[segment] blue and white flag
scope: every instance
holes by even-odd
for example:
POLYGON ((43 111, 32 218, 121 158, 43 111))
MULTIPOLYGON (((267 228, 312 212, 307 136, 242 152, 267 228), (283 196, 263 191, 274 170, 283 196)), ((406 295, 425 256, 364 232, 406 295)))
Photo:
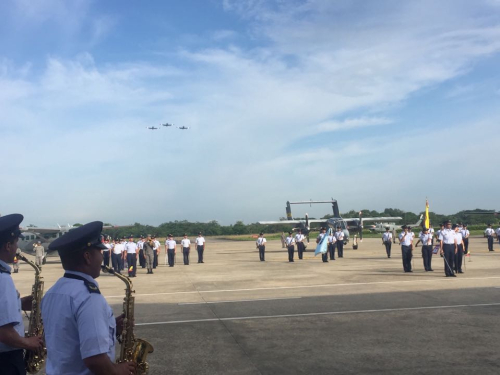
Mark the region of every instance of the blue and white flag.
POLYGON ((327 252, 328 239, 327 241, 328 236, 330 236, 332 232, 332 228, 329 228, 327 232, 320 241, 317 245, 315 252, 315 256, 321 253, 323 254, 327 252))

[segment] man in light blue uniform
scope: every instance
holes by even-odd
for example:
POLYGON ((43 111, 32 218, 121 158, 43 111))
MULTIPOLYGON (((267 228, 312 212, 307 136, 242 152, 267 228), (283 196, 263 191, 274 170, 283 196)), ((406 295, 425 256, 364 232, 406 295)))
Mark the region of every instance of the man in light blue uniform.
POLYGON ((19 214, 12 214, 0 217, 0 373, 3 375, 26 374, 23 356, 23 349, 30 350, 36 350, 41 349, 43 342, 41 337, 25 337, 24 325, 21 310, 31 310, 32 300, 31 296, 25 297, 21 299, 18 292, 15 287, 11 275, 11 269, 8 264, 13 262, 17 249, 18 238, 22 236, 19 227, 24 217, 19 214))
POLYGON ((115 336, 122 330, 123 318, 114 319, 112 310, 100 292, 95 278, 99 277, 101 268, 102 258, 101 250, 104 246, 101 241, 102 222, 96 221, 74 229, 51 243, 49 249, 58 251, 65 273, 45 295, 42 301, 42 317, 44 324, 46 345, 48 354, 46 368, 47 375, 98 374, 120 374, 127 375, 135 373, 135 364, 127 362, 118 364, 114 363, 115 357, 115 336))

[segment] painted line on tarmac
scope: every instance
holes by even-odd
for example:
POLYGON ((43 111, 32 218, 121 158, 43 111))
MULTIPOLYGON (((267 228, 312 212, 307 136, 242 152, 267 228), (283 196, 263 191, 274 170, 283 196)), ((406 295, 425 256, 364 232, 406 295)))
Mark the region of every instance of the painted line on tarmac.
MULTIPOLYGON (((415 283, 416 284, 424 282, 452 282, 476 280, 481 280, 500 279, 500 276, 494 277, 474 278, 440 278, 419 280, 391 281, 370 282, 360 283, 327 284, 304 285, 294 286, 272 287, 255 288, 233 289, 208 290, 185 291, 142 294, 134 294, 135 297, 168 295, 185 294, 214 293, 226 293, 248 291, 271 290, 303 289, 309 288, 332 287, 340 287, 355 286, 372 285, 403 284, 415 283)), ((123 298, 122 294, 117 296, 106 296, 106 298, 123 298)))
POLYGON ((340 311, 296 314, 288 314, 264 316, 233 317, 229 318, 213 318, 207 319, 185 320, 157 322, 143 323, 136 323, 135 326, 161 325, 206 322, 213 322, 232 321, 243 320, 266 319, 288 318, 299 317, 333 315, 356 314, 363 314, 389 312, 410 311, 428 310, 447 309, 462 308, 483 307, 500 306, 500 303, 489 303, 485 304, 456 305, 440 306, 416 307, 370 310, 362 310, 340 311))
POLYGON ((214 304, 229 303, 242 302, 246 302, 265 301, 286 300, 297 299, 301 299, 304 297, 292 297, 288 298, 277 298, 257 299, 237 300, 216 301, 195 302, 180 303, 176 304, 180 306, 183 305, 195 305, 214 304))

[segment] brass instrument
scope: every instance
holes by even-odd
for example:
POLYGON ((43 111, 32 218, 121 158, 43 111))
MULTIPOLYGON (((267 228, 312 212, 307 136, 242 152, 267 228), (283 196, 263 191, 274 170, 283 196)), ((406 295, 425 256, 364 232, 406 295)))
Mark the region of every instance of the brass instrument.
MULTIPOLYGON (((29 317, 29 325, 26 337, 43 336, 44 330, 41 314, 41 301, 43 294, 44 282, 42 277, 40 276, 41 272, 41 268, 31 261, 26 258, 23 253, 18 252, 17 257, 30 265, 35 271, 35 281, 32 288, 32 306, 31 313, 29 317)), ((45 346, 41 349, 36 351, 26 351, 25 358, 26 371, 32 374, 37 373, 42 367, 45 361, 47 352, 45 346)))
POLYGON ((118 363, 125 362, 134 362, 137 366, 136 374, 141 375, 148 374, 149 366, 147 362, 146 363, 147 355, 153 352, 154 350, 153 346, 148 342, 139 338, 135 338, 133 331, 132 323, 134 319, 134 304, 135 298, 132 294, 136 292, 132 289, 133 286, 131 281, 128 277, 115 272, 113 269, 103 265, 101 268, 103 272, 106 272, 114 275, 124 282, 126 286, 125 292, 126 292, 123 305, 123 315, 124 313, 123 329, 118 339, 121 345, 119 358, 117 360, 118 363))

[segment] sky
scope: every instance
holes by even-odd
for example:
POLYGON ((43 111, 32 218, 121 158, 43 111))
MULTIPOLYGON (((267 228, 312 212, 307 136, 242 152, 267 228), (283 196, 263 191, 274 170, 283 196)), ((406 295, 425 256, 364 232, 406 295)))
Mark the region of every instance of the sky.
MULTIPOLYGON (((204 221, 215 220, 227 225, 242 219, 246 223, 285 217, 285 201, 338 199, 340 211, 393 208, 416 212, 423 211, 428 197, 431 211, 446 214, 477 208, 498 209, 498 144, 500 128, 500 0, 357 1, 353 0, 194 0, 174 1, 7 0, 0 2, 0 207, 0 214, 24 213, 24 224, 51 225, 100 220, 116 224, 140 223, 153 225, 176 220, 204 221), (153 131, 146 128, 167 122, 190 129, 165 128, 153 131)), ((293 216, 320 216, 330 213, 330 206, 293 207, 293 216)))

